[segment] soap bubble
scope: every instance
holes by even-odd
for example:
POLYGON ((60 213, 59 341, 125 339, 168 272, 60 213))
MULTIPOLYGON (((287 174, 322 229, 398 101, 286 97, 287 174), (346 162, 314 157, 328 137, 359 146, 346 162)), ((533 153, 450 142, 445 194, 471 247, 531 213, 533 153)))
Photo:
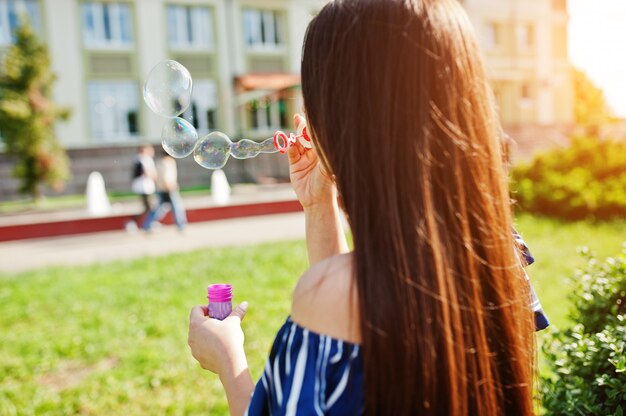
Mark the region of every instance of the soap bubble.
POLYGON ((159 63, 151 70, 145 83, 143 92, 144 100, 150 109, 156 114, 170 119, 164 125, 162 131, 162 146, 167 153, 176 158, 184 158, 193 152, 195 161, 200 165, 208 169, 220 169, 225 165, 231 155, 237 159, 246 159, 255 157, 261 153, 287 152, 288 148, 299 140, 305 147, 310 147, 309 139, 304 125, 299 126, 297 135, 277 131, 273 137, 257 142, 251 140, 243 139, 234 143, 222 132, 213 132, 199 140, 197 131, 188 121, 180 117, 189 107, 191 103, 192 87, 192 79, 188 70, 178 62, 171 60, 167 60, 159 63))
POLYGON ((192 153, 198 140, 198 134, 195 128, 187 121, 178 117, 173 119, 167 120, 162 129, 162 147, 168 154, 176 158, 184 158, 192 153))
POLYGON ((208 169, 220 169, 225 165, 230 155, 237 159, 246 159, 255 157, 261 153, 275 153, 278 151, 274 143, 274 138, 269 138, 261 142, 256 142, 251 140, 243 139, 237 142, 233 143, 228 136, 220 132, 213 132, 199 140, 194 151, 194 158, 198 164, 208 169))
POLYGON ((190 73, 184 66, 177 62, 172 60, 166 60, 156 65, 149 74, 144 87, 144 100, 150 109, 157 114, 164 117, 171 118, 177 117, 185 111, 189 106, 191 102, 192 86, 192 79, 190 73))
POLYGON ((233 143, 231 149, 231 153, 234 158, 238 159, 242 159, 253 158, 259 154, 258 143, 247 139, 242 139, 237 142, 233 143))
POLYGON ((274 137, 271 137, 267 139, 258 144, 258 147, 259 153, 275 153, 279 150, 275 147, 274 137))
POLYGON ((193 153, 195 161, 200 165, 208 169, 220 169, 224 167, 231 153, 231 149, 232 141, 224 133, 218 132, 212 132, 198 141, 193 153))

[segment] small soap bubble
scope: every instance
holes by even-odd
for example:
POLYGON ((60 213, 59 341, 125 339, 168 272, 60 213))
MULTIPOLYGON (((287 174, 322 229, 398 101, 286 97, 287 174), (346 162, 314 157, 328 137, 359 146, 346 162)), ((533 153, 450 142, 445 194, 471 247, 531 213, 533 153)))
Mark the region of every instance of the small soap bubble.
POLYGON ((231 153, 232 141, 224 134, 220 132, 212 132, 199 140, 194 150, 194 158, 197 163, 203 167, 209 169, 219 169, 224 167, 231 153))
POLYGON ((184 158, 192 153, 198 140, 198 134, 195 128, 187 121, 178 117, 170 120, 167 120, 162 129, 162 147, 168 154, 175 158, 184 158))
POLYGON ((191 102, 192 86, 192 79, 190 73, 184 66, 177 62, 172 60, 166 60, 156 65, 149 74, 144 87, 144 100, 150 109, 157 114, 163 117, 172 118, 176 117, 183 113, 189 106, 191 102))
POLYGON ((262 153, 275 153, 279 150, 276 149, 273 137, 269 137, 271 138, 266 139, 259 144, 259 152, 262 153))

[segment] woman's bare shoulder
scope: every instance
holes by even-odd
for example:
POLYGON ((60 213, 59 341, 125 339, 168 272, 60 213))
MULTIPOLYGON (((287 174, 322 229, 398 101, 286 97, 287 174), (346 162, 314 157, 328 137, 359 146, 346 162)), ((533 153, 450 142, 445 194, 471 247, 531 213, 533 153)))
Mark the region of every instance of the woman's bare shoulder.
POLYGON ((293 293, 292 310, 291 314, 293 322, 314 332, 355 343, 360 341, 358 318, 358 302, 353 281, 352 253, 347 253, 328 258, 310 267, 301 277, 293 293))

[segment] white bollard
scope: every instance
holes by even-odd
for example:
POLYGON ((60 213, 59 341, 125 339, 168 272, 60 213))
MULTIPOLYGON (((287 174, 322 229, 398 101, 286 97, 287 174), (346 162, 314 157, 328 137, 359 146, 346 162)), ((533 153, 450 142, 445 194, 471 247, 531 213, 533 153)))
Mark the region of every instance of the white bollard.
POLYGON ((111 213, 111 207, 105 187, 103 176, 98 172, 94 171, 89 174, 87 182, 86 191, 87 206, 89 214, 93 216, 104 216, 111 213))
POLYGON ((212 200, 215 204, 220 205, 228 204, 231 192, 231 189, 224 172, 218 169, 214 171, 211 177, 211 192, 212 200))

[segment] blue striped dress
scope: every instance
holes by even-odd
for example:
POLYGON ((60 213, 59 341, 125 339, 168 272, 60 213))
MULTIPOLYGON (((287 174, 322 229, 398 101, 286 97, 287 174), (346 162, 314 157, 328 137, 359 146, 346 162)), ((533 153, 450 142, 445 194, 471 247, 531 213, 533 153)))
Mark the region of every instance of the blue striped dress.
POLYGON ((275 340, 261 378, 256 386, 246 415, 254 416, 259 415, 354 415, 362 413, 363 399, 363 371, 359 345, 332 338, 328 336, 315 333, 298 325, 288 318, 280 330, 275 340))
MULTIPOLYGON (((537 332, 548 327, 550 323, 548 318, 542 308, 542 306, 530 281, 530 280, 527 274, 526 277, 530 285, 531 303, 531 307, 534 313, 535 321, 535 328, 537 332)), ((534 263, 535 259, 531 253, 527 245, 518 232, 514 228, 513 232, 513 236, 521 252, 520 260, 524 268, 534 263)))

